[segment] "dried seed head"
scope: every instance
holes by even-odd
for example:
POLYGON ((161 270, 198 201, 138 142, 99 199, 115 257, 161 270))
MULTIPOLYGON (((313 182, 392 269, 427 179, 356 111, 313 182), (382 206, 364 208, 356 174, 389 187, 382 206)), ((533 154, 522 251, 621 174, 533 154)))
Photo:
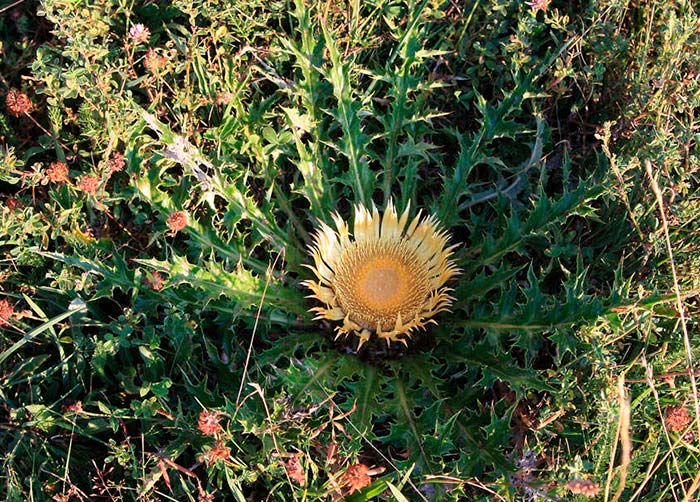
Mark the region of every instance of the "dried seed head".
POLYGON ((15 89, 11 89, 6 95, 6 104, 8 111, 12 116, 17 117, 32 111, 33 105, 28 96, 24 93, 15 89))
POLYGON ((15 316, 14 308, 10 302, 6 299, 2 299, 0 302, 0 327, 4 325, 8 325, 10 320, 15 316))
POLYGON ((108 173, 111 174, 122 171, 125 165, 125 160, 123 154, 120 152, 115 152, 107 162, 108 173))
POLYGON ((674 432, 680 432, 686 429, 686 427, 692 422, 692 418, 687 408, 682 405, 671 405, 666 407, 666 424, 668 428, 674 432))
POLYGON ((5 205, 9 210, 13 211, 17 209, 21 209, 25 207, 23 203, 18 199, 12 196, 8 196, 5 200, 5 205))
POLYGON ((348 494, 358 491, 370 485, 372 482, 371 476, 382 473, 385 469, 383 467, 375 468, 371 468, 362 463, 359 463, 349 466, 346 471, 340 478, 340 485, 346 492, 348 494))
POLYGON ((166 221, 167 226, 170 228, 172 235, 174 235, 185 228, 188 223, 188 217, 186 212, 182 211, 174 211, 169 214, 166 221))
POLYGON ((144 67, 151 73, 154 74, 166 66, 167 62, 167 58, 164 56, 158 54, 153 48, 149 48, 144 56, 143 63, 144 67))
POLYGON ((67 183, 69 180, 69 171, 67 165, 63 162, 59 161, 55 161, 50 163, 49 167, 46 170, 46 176, 49 181, 55 183, 67 183))
POLYGON ((570 481, 566 484, 566 488, 576 495, 582 495, 586 497, 594 497, 598 494, 599 490, 599 486, 594 482, 589 480, 579 479, 575 479, 570 481))
POLYGON ((99 187, 100 180, 97 176, 91 175, 86 175, 81 178, 78 188, 82 191, 91 195, 95 195, 99 187))
POLYGON ((231 453, 230 448, 226 447, 223 441, 217 440, 211 448, 207 450, 202 454, 202 458, 208 465, 212 465, 218 460, 226 460, 230 457, 231 453))
POLYGON ((200 432, 205 435, 214 435, 219 432, 223 430, 222 426, 218 423, 221 419, 221 413, 213 411, 203 410, 200 414, 198 420, 198 428, 200 432))

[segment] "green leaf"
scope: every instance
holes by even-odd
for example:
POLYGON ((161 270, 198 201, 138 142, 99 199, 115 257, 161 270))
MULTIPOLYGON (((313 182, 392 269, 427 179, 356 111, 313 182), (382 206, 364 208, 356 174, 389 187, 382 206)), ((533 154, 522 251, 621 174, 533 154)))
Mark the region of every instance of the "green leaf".
POLYGON ((354 395, 356 399, 357 409, 356 413, 352 417, 353 421, 358 429, 365 434, 369 434, 372 429, 373 423, 373 416, 376 414, 378 407, 377 397, 381 389, 382 380, 378 370, 372 366, 363 366, 357 383, 354 387, 354 395))
POLYGON ((407 498, 403 495, 399 489, 391 483, 387 481, 386 484, 389 489, 391 492, 394 498, 397 502, 409 502, 407 498))
POLYGON ((0 354, 0 366, 13 354, 26 344, 34 339, 38 336, 47 331, 55 325, 74 314, 87 311, 84 306, 77 307, 79 308, 70 309, 38 326, 25 335, 0 354))
POLYGON ((322 32, 330 59, 330 65, 328 69, 322 70, 323 75, 332 85, 337 104, 332 113, 340 125, 343 134, 338 145, 339 149, 348 160, 350 171, 349 176, 344 176, 340 178, 349 185, 353 190, 355 202, 370 206, 374 185, 375 177, 368 165, 369 149, 369 137, 363 132, 362 117, 363 104, 359 102, 353 91, 354 86, 351 79, 350 70, 353 66, 346 58, 342 57, 335 40, 331 32, 326 24, 322 24, 322 32))

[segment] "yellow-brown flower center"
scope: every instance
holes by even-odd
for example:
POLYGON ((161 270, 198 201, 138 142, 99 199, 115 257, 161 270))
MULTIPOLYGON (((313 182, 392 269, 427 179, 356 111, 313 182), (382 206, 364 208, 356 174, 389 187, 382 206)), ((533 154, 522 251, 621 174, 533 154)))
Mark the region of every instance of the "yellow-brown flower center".
POLYGON ((402 264, 382 256, 378 256, 363 265, 358 272, 358 285, 357 292, 365 303, 384 310, 397 308, 406 293, 405 289, 408 281, 408 272, 402 264))
POLYGON ((392 242, 354 242, 340 257, 335 267, 332 285, 340 306, 351 320, 364 328, 375 331, 379 328, 383 331, 393 330, 399 314, 404 322, 419 314, 430 292, 430 286, 427 265, 402 241, 392 242))

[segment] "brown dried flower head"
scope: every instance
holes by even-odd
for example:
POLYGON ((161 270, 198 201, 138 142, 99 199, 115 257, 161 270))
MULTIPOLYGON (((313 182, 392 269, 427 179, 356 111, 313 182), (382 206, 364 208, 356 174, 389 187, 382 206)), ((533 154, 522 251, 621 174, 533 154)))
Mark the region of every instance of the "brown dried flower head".
POLYGON ((186 212, 182 211, 174 211, 168 215, 166 222, 167 226, 170 228, 172 235, 174 235, 186 227, 188 223, 188 217, 186 212))
POLYGON ((64 414, 67 413, 79 413, 83 411, 82 405, 82 401, 74 401, 70 402, 67 402, 62 405, 62 411, 64 414))
POLYGON ((227 104, 233 99, 234 95, 233 93, 226 91, 228 92, 220 92, 216 94, 215 103, 218 105, 222 105, 227 104))
POLYGON ((201 489, 201 487, 200 487, 197 501, 200 502, 214 502, 215 498, 214 492, 210 493, 207 492, 201 489))
POLYGON ((586 497, 594 497, 598 494, 599 490, 598 484, 594 482, 589 480, 579 479, 570 480, 566 485, 566 488, 573 494, 578 495, 582 495, 586 497))
POLYGON ((158 54, 153 48, 149 48, 144 56, 143 63, 144 67, 151 73, 154 74, 158 72, 167 65, 167 58, 164 56, 158 54))
POLYGON ((208 465, 212 465, 218 460, 226 460, 230 457, 231 453, 230 448, 226 447, 223 441, 217 440, 212 447, 206 451, 202 454, 202 458, 208 465))
POLYGON ((21 209, 25 207, 23 203, 18 199, 12 196, 8 196, 5 201, 5 205, 9 210, 13 211, 17 209, 21 209))
POLYGON ((69 171, 67 166, 64 162, 60 161, 55 161, 50 163, 50 164, 46 171, 46 177, 50 182, 57 183, 67 183, 69 180, 69 171))
POLYGON ((299 454, 295 453, 290 455, 288 459, 285 463, 285 469, 290 479, 302 486, 305 484, 306 480, 304 473, 304 470, 301 464, 299 454))
POLYGON ((2 299, 0 302, 0 326, 9 325, 10 320, 15 317, 15 313, 14 308, 10 302, 6 299, 2 299))
POLYGON ((15 89, 11 89, 6 95, 6 104, 8 111, 12 116, 17 117, 32 111, 33 105, 28 96, 24 93, 15 89))
POLYGON ((666 407, 666 424, 668 428, 674 432, 680 432, 686 429, 687 426, 692 422, 692 418, 686 406, 680 405, 671 405, 666 407))
POLYGON ((214 411, 203 410, 199 415, 198 422, 198 430, 205 435, 214 435, 223 430, 223 429, 219 422, 221 420, 222 414, 218 412, 214 411))
POLYGON ((146 275, 143 279, 144 283, 150 288, 155 291, 161 291, 164 286, 164 279, 160 272, 156 271, 152 271, 146 275))
POLYGON ((119 172, 123 170, 125 165, 125 160, 123 154, 120 152, 115 152, 107 162, 108 174, 112 174, 116 172, 119 172))
POLYGON ((99 187, 100 180, 97 176, 91 175, 86 175, 81 178, 78 188, 82 191, 91 195, 95 195, 99 187))
POLYGON ((348 494, 358 491, 370 485, 372 482, 371 476, 379 474, 385 471, 384 467, 375 468, 371 468, 362 463, 356 463, 358 464, 351 465, 341 477, 340 480, 340 485, 345 489, 348 494))

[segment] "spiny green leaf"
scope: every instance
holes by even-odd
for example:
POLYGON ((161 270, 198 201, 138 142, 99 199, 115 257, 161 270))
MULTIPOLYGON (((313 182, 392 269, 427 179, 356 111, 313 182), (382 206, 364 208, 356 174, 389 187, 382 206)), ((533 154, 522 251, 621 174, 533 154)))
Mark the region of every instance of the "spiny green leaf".
POLYGON ((369 206, 371 202, 371 197, 374 187, 374 175, 371 171, 368 164, 369 150, 369 137, 365 134, 362 122, 362 111, 364 106, 358 99, 354 92, 350 72, 351 65, 342 58, 333 35, 326 24, 322 24, 322 31, 330 59, 330 67, 323 71, 324 76, 332 85, 337 104, 332 113, 340 125, 343 135, 338 145, 339 149, 348 160, 350 169, 349 176, 341 177, 353 190, 355 201, 369 206))
POLYGON ((250 271, 240 266, 234 271, 229 271, 217 262, 211 261, 201 265, 193 264, 185 257, 173 255, 169 261, 152 259, 144 260, 134 260, 138 263, 170 276, 170 281, 174 284, 187 283, 208 294, 210 298, 222 295, 235 301, 244 309, 251 309, 262 301, 267 308, 278 308, 282 306, 289 311, 294 312, 301 316, 307 316, 303 296, 297 290, 283 286, 274 279, 256 276, 250 271), (263 295, 268 280, 267 290, 263 295))

